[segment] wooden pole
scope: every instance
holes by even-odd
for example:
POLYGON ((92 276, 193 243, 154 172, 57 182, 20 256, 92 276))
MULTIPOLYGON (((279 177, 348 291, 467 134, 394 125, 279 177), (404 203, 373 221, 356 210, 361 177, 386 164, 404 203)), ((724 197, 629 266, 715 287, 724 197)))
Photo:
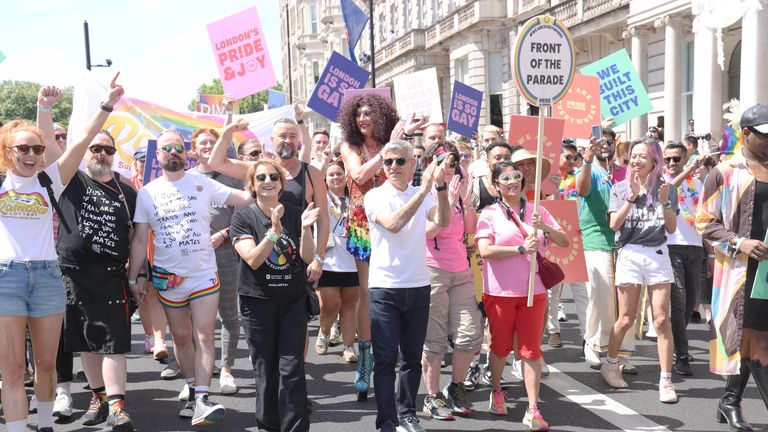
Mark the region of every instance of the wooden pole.
MULTIPOLYGON (((534 192, 534 214, 539 212, 542 181, 541 179, 543 166, 542 166, 544 123, 544 106, 540 106, 538 116, 538 134, 536 156, 536 170, 534 192)), ((530 261, 529 284, 528 289, 527 306, 532 308, 536 277, 537 255, 532 253, 530 261)), ((536 227, 531 231, 534 236, 538 235, 536 227)))

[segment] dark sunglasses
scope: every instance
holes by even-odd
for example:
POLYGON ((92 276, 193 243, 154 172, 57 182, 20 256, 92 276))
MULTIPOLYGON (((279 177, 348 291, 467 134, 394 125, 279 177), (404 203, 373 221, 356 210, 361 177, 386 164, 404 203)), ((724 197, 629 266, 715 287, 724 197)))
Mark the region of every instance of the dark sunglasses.
POLYGON ((55 134, 55 138, 57 141, 60 140, 66 140, 67 138, 67 134, 65 133, 61 133, 63 134, 55 134))
POLYGON ((108 146, 97 145, 93 145, 88 147, 92 154, 98 154, 104 151, 107 155, 111 156, 115 154, 116 150, 116 148, 108 146))
MULTIPOLYGON (((269 177, 270 181, 274 182, 278 182, 280 178, 279 174, 275 173, 269 173, 268 177, 269 177)), ((257 174, 255 177, 258 181, 262 183, 266 181, 267 177, 267 174, 257 174)))
POLYGON ((146 162, 146 158, 144 157, 139 158, 135 159, 136 162, 143 164, 146 162))
POLYGON ((261 154, 262 153, 261 150, 254 150, 247 154, 248 156, 253 157, 259 157, 261 154))
POLYGON ((670 162, 674 161, 675 163, 679 163, 682 159, 682 157, 678 156, 674 156, 670 157, 665 157, 664 159, 665 163, 669 164, 670 162))
POLYGON ((184 153, 186 149, 185 149, 184 145, 180 144, 176 144, 174 145, 170 144, 166 144, 166 145, 161 146, 161 150, 167 153, 170 153, 173 149, 177 153, 184 153))
POLYGON ((581 155, 577 153, 576 155, 565 155, 564 158, 567 162, 577 161, 583 157, 581 155))
POLYGON ((30 151, 35 155, 41 155, 44 153, 46 146, 42 145, 19 145, 12 147, 19 153, 25 155, 29 155, 30 151))
POLYGON ((393 163, 395 163, 399 166, 404 166, 406 162, 405 158, 400 157, 398 158, 394 158, 384 159, 383 162, 385 166, 389 167, 393 165, 393 163))

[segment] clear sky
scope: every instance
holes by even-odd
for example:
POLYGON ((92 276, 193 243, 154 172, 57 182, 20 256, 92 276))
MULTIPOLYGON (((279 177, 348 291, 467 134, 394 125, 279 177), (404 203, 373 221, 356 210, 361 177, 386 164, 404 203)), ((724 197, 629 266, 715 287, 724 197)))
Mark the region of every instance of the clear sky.
POLYGON ((131 0, 8 0, 0 8, 0 49, 8 58, 0 64, 0 80, 24 80, 61 86, 75 85, 85 67, 83 21, 89 21, 91 64, 103 64, 108 57, 114 62, 111 68, 92 68, 106 83, 117 70, 121 72, 120 80, 129 96, 161 104, 175 110, 183 110, 194 97, 199 86, 219 76, 206 27, 207 24, 256 5, 278 82, 282 81, 281 38, 278 0, 131 0))

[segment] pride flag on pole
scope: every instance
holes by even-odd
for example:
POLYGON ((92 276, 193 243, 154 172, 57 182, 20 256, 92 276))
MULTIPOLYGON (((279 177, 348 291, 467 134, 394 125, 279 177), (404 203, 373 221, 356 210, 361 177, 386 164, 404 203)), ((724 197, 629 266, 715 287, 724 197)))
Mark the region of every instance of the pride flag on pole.
POLYGON ((354 0, 341 0, 341 8, 343 19, 345 23, 347 35, 347 39, 349 44, 349 58, 357 65, 357 61, 354 50, 359 41, 365 26, 367 23, 369 18, 361 8, 356 4, 354 0))
POLYGON ((721 154, 733 155, 740 151, 743 141, 741 130, 735 128, 727 124, 722 127, 723 136, 721 142, 720 150, 721 154))

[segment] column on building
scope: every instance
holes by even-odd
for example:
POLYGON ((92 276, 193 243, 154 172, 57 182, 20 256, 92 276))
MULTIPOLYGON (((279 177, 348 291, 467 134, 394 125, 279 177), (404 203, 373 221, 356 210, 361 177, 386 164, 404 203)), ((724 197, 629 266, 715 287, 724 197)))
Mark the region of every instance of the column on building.
POLYGON ((675 16, 666 16, 664 19, 665 28, 664 87, 664 141, 680 141, 682 138, 681 125, 681 82, 682 76, 680 51, 681 45, 682 20, 675 16))
MULTIPOLYGON (((648 56, 647 49, 647 38, 648 28, 640 26, 635 26, 630 29, 631 41, 631 56, 634 67, 644 85, 647 85, 647 60, 648 56)), ((629 134, 628 138, 638 138, 644 136, 648 124, 647 115, 643 115, 631 120, 629 134)))
POLYGON ((768 104, 768 36, 768 7, 758 11, 748 11, 742 20, 741 67, 740 101, 743 108, 747 108, 757 103, 768 104))
POLYGON ((702 26, 695 26, 694 30, 693 103, 693 118, 695 122, 695 134, 702 134, 711 133, 716 140, 720 137, 720 127, 723 122, 722 115, 722 107, 721 72, 716 60, 716 50, 715 39, 713 31, 702 26))

